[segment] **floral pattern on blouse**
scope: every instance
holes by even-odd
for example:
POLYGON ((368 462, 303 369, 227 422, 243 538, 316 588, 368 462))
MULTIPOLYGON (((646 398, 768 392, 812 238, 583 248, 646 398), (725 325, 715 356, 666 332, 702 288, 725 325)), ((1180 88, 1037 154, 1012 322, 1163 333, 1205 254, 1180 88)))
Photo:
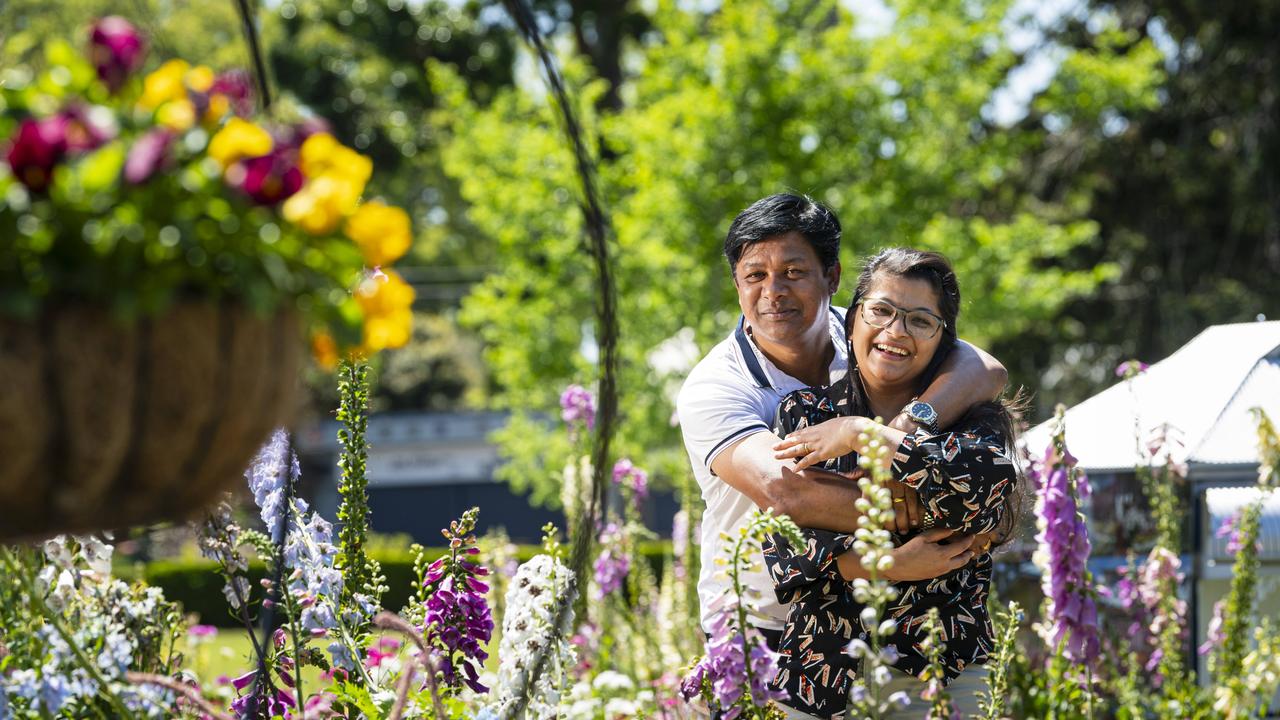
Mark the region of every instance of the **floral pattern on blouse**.
MULTIPOLYGON (((835 558, 852 549, 854 534, 802 528, 805 546, 800 552, 778 537, 765 542, 764 555, 780 601, 791 605, 779 645, 779 672, 773 684, 791 695, 789 705, 822 718, 844 720, 849 692, 858 670, 857 662, 843 652, 850 640, 869 638, 858 617, 864 606, 853 598, 852 586, 840 576, 835 558)), ((1003 519, 1006 499, 1016 486, 1017 470, 1006 451, 1001 433, 983 424, 964 421, 932 436, 922 430, 906 437, 893 455, 892 475, 916 490, 935 524, 967 535, 995 530, 1003 519)), ((970 665, 984 663, 990 654, 993 631, 986 606, 993 562, 985 552, 963 567, 935 579, 895 583, 899 596, 885 610, 899 627, 884 643, 895 647, 899 659, 892 665, 908 674, 919 675, 927 664, 919 645, 925 639, 922 624, 930 608, 938 607, 946 648, 942 658, 948 682, 970 665)), ((848 379, 844 379, 827 388, 809 388, 788 394, 780 403, 775 428, 779 436, 848 413, 848 379)), ((857 455, 851 454, 819 464, 822 469, 847 473, 857 468, 857 455)), ((914 536, 894 534, 898 545, 914 536)))

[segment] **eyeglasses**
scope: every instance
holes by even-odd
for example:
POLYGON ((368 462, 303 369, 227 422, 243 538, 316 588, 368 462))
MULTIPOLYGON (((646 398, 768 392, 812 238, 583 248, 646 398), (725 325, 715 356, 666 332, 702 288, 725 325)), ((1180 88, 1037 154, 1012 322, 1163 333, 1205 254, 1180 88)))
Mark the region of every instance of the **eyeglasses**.
POLYGON ((884 299, 873 298, 858 300, 862 308, 862 317, 867 324, 879 328, 887 328, 895 322, 899 314, 904 315, 904 327, 911 336, 920 340, 932 339, 946 324, 940 317, 927 310, 905 310, 884 299))

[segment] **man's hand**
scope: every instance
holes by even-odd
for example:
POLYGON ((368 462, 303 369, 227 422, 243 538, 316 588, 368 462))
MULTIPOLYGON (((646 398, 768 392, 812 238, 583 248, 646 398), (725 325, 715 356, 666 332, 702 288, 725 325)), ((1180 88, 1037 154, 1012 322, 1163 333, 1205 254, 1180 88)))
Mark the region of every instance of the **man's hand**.
POLYGON ((893 504, 894 518, 886 524, 886 529, 905 534, 919 527, 925 511, 917 493, 914 489, 897 480, 887 480, 886 485, 893 497, 893 504))
POLYGON ((930 579, 942 576, 967 564, 975 555, 973 546, 980 536, 958 536, 950 529, 934 529, 918 535, 892 551, 894 562, 893 567, 884 573, 885 577, 894 582, 930 579))

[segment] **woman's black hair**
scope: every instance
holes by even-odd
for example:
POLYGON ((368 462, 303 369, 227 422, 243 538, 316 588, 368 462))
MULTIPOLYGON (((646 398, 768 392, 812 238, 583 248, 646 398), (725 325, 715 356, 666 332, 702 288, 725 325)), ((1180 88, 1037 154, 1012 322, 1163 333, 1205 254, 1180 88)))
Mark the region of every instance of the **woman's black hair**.
MULTIPOLYGON (((850 365, 849 400, 851 414, 870 417, 871 411, 852 346, 852 326, 858 311, 858 305, 880 274, 929 282, 937 297, 939 311, 945 323, 940 343, 914 388, 917 395, 925 391, 936 378, 943 363, 954 349, 958 341, 957 324, 960 307, 960 293, 958 279, 949 261, 939 253, 900 247, 884 249, 867 260, 862 267, 846 316, 846 332, 850 365)), ((1018 419, 1027 406, 1023 393, 1020 389, 1012 398, 985 402, 972 406, 956 424, 985 426, 1003 438, 1007 455, 1014 461, 1018 477, 1015 490, 1006 501, 1006 511, 994 543, 1001 544, 1010 538, 1018 522, 1023 505, 1023 474, 1016 448, 1018 419)))

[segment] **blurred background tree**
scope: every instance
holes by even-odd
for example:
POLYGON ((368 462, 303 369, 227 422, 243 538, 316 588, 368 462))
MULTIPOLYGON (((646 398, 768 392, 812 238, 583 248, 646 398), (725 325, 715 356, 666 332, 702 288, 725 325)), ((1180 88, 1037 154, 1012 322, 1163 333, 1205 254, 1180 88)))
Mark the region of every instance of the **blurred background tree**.
MULTIPOLYGON (((688 366, 728 331, 738 314, 720 244, 731 218, 756 197, 783 190, 806 192, 836 208, 845 226, 845 303, 861 256, 888 244, 914 244, 942 250, 957 264, 965 290, 961 334, 993 350, 1037 396, 1040 416, 1057 401, 1076 402, 1112 380, 1111 369, 1123 357, 1161 358, 1208 324, 1280 315, 1280 202, 1276 96, 1280 86, 1280 3, 967 1, 690 3, 667 0, 535 0, 532 4, 576 91, 615 229, 623 347, 623 453, 645 452, 651 468, 684 471, 670 400, 688 366)), ((267 2, 257 9, 281 110, 332 118, 335 134, 386 167, 369 191, 411 210, 419 237, 402 270, 420 295, 414 345, 385 360, 376 403, 383 408, 507 407, 518 413, 502 444, 520 472, 550 475, 563 459, 543 453, 535 416, 552 413, 561 387, 595 379, 591 274, 583 251, 575 176, 561 132, 533 64, 499 0, 316 0, 267 2)), ((42 38, 64 34, 105 12, 125 13, 146 29, 161 52, 220 67, 249 65, 233 2, 195 3, 184 0, 11 0, 0 7, 0 79, 14 60, 39 58, 42 38)))

